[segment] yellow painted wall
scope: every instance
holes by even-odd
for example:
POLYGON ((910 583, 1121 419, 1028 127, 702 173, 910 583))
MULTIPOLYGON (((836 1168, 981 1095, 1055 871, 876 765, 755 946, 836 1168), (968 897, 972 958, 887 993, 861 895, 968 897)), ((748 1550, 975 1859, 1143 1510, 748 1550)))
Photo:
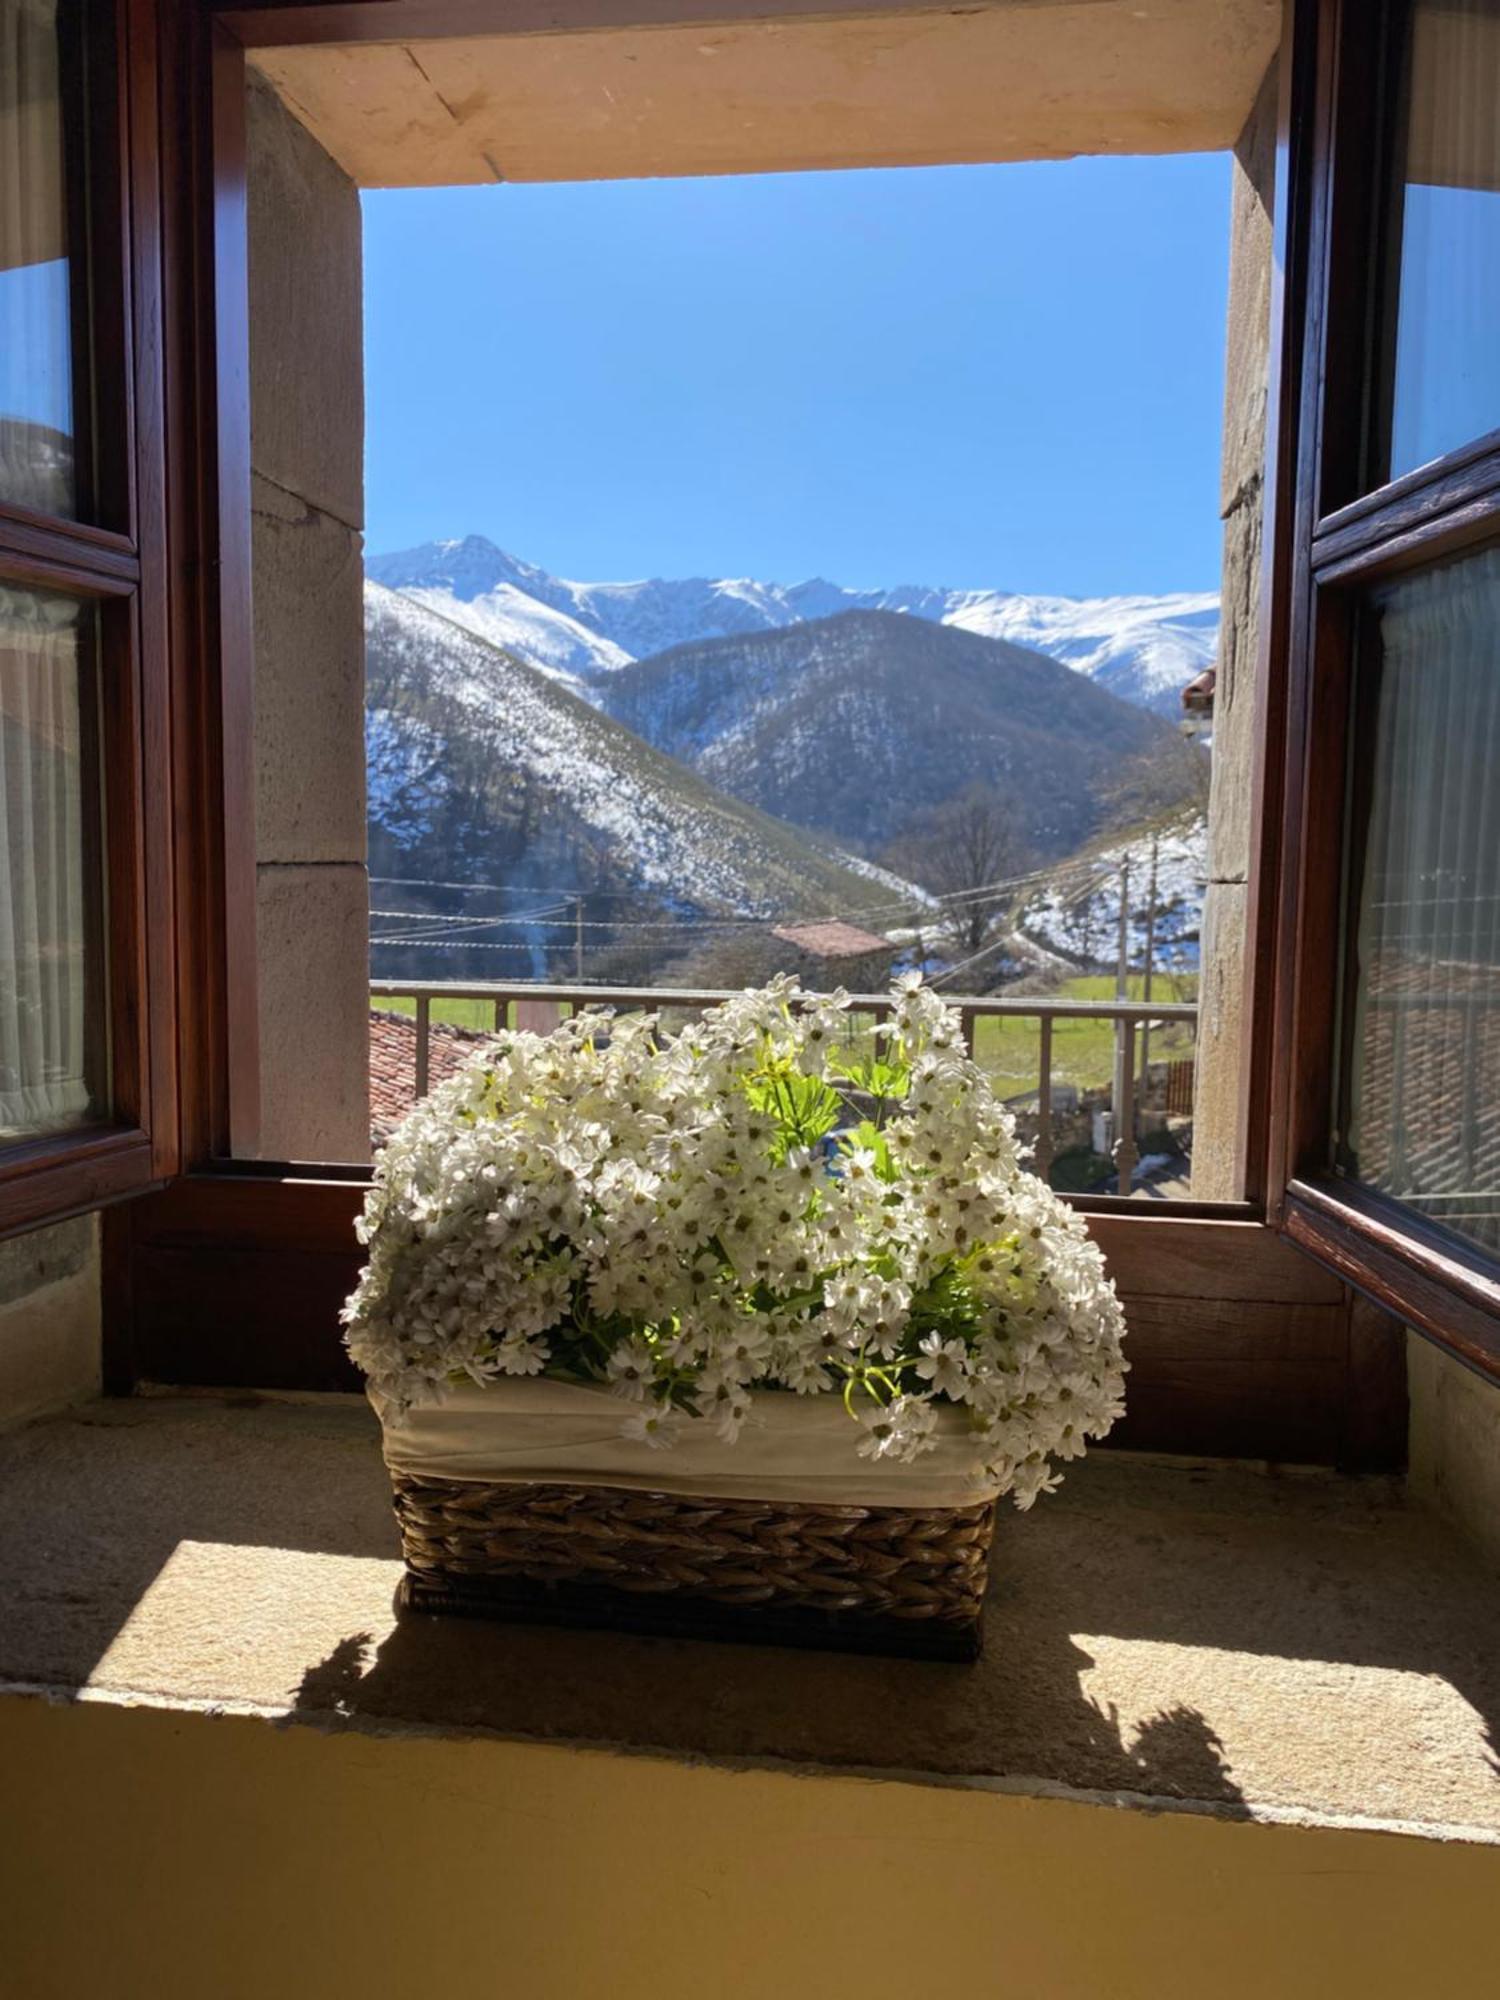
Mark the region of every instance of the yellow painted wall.
POLYGON ((1494 1912, 1500 1905, 1500 1849, 1382 1834, 1250 1825, 932 1786, 736 1771, 540 1745, 327 1732, 257 1720, 0 1699, 0 1990, 7 2000, 629 2000, 1051 2000, 1055 1997, 1436 2000, 1495 1991, 1494 1912))

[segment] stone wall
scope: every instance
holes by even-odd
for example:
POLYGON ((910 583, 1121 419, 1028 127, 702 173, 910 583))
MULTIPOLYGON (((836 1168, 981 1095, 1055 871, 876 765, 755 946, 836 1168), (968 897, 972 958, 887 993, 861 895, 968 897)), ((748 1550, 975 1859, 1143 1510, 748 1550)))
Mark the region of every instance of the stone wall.
POLYGON ((97 1394, 100 1386, 100 1293, 97 1216, 81 1216, 0 1243, 0 1425, 97 1394))
POLYGON ((358 191, 263 81, 252 78, 248 95, 249 275, 251 353, 259 1004, 262 1081, 260 1153, 269 1158, 357 1161, 368 1158, 368 894, 366 864, 362 607, 363 431, 361 218, 358 191))
POLYGON ((1500 1567, 1500 1386, 1475 1374, 1424 1337, 1410 1331, 1407 1358, 1410 1419, 1408 1479, 1413 1494, 1454 1521, 1492 1562, 1500 1567))
POLYGON ((1269 358, 1277 91, 1277 71, 1273 63, 1235 150, 1221 494, 1223 523, 1222 618, 1215 696, 1207 892, 1204 911, 1192 1187, 1196 1199, 1235 1199, 1243 1194, 1240 1137, 1241 1040, 1245 997, 1245 947, 1253 809, 1254 701, 1261 577, 1262 524, 1269 358))

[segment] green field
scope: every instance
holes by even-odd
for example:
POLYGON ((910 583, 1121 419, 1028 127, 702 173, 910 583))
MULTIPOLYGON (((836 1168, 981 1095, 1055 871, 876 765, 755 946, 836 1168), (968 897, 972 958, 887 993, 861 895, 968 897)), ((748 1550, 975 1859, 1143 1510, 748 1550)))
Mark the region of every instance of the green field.
MULTIPOLYGON (((494 1002, 486 1000, 455 999, 433 1001, 431 1009, 431 1021, 491 1033, 496 1026, 494 1002)), ((414 999, 372 996, 372 1009, 413 1016, 417 1010, 414 999)))
MULTIPOLYGON (((1009 1097, 1035 1089, 1038 1083, 1040 1026, 1036 1018, 1003 1019, 989 1016, 976 1021, 975 1058, 992 1074, 1002 1095, 1009 1097)), ((1056 1020, 1053 1025, 1053 1081, 1094 1089, 1109 1083, 1112 1071, 1115 1029, 1108 1020, 1056 1020)), ((432 1002, 432 1020, 489 1033, 494 1027, 494 1003, 485 1000, 453 999, 432 1002)), ((1153 1060, 1190 1056, 1194 1040, 1192 1023, 1183 1022, 1153 1029, 1151 1045, 1153 1060)), ((1063 983, 1048 1000, 1111 1000, 1115 995, 1113 976, 1078 976, 1063 983)), ((1196 997, 1196 975, 1156 975, 1152 997, 1161 1001, 1190 1001, 1196 997)), ((371 1005, 413 1016, 416 1003, 410 999, 377 998, 371 1005)), ((1130 979, 1130 998, 1144 998, 1141 975, 1130 979)))
MULTIPOLYGON (((1036 1019, 981 1018, 976 1023, 975 1056, 1007 1098, 1038 1088, 1040 1025, 1036 1019)), ((1116 1028, 1108 1019, 1054 1020, 1052 1035, 1052 1073, 1054 1082, 1070 1083, 1082 1088, 1100 1088, 1111 1080, 1116 1028)), ((1181 1022, 1152 1029, 1152 1060, 1187 1057, 1194 1051, 1193 1023, 1181 1022)), ((1082 999, 1106 1001, 1115 998, 1115 981, 1111 975, 1081 976, 1065 981, 1050 998, 1059 1001, 1082 999)), ((1176 1002, 1196 999, 1197 976, 1155 975, 1152 999, 1176 1002)), ((1144 999, 1142 976, 1131 976, 1128 996, 1134 1001, 1144 999)))

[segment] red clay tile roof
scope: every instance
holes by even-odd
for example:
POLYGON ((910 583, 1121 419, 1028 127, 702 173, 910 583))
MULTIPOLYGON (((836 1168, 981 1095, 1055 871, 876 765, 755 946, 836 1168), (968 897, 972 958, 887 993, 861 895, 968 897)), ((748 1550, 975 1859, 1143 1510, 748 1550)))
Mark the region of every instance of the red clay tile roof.
MULTIPOLYGON (((370 1108, 372 1140, 379 1145, 415 1102, 416 1048, 416 1025, 413 1017, 374 1008, 370 1013, 370 1108)), ((435 1085, 455 1073, 485 1035, 442 1023, 431 1023, 429 1038, 429 1085, 435 1085)))
POLYGON ((860 957, 878 953, 890 954, 893 949, 888 939, 839 920, 829 920, 775 927, 772 935, 812 956, 832 960, 860 957))

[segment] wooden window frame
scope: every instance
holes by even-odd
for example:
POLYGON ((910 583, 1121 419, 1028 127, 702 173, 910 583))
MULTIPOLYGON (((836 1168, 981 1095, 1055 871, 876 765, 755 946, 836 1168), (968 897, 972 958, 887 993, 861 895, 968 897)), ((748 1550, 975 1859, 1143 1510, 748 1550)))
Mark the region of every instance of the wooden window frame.
POLYGON ((155 106, 151 86, 152 22, 138 0, 100 0, 89 56, 86 164, 71 177, 68 247, 75 333, 74 392, 80 521, 0 502, 0 582, 64 593, 95 606, 103 817, 101 882, 110 1078, 110 1115, 77 1129, 30 1138, 0 1149, 0 1236, 97 1207, 164 1182, 178 1164, 171 1004, 173 933, 169 870, 170 800, 164 778, 169 723, 168 692, 161 636, 164 578, 156 514, 163 486, 159 351, 137 329, 159 316, 160 274, 155 245, 135 225, 153 207, 155 106))
POLYGON ((1394 97, 1392 50, 1407 0, 1389 0, 1373 25, 1367 0, 1325 0, 1315 25, 1316 53, 1310 65, 1307 312, 1308 350, 1302 374, 1282 791, 1281 862, 1273 920, 1272 1083, 1267 1213, 1284 1232, 1366 1294, 1483 1373, 1500 1380, 1500 1264, 1394 1200, 1335 1174, 1328 1154, 1336 1120, 1348 860, 1346 745, 1354 723, 1354 660, 1363 604, 1372 585, 1500 540, 1500 431, 1475 439, 1428 465, 1381 483, 1384 419, 1374 406, 1389 335, 1380 320, 1390 294, 1380 247, 1394 97))

